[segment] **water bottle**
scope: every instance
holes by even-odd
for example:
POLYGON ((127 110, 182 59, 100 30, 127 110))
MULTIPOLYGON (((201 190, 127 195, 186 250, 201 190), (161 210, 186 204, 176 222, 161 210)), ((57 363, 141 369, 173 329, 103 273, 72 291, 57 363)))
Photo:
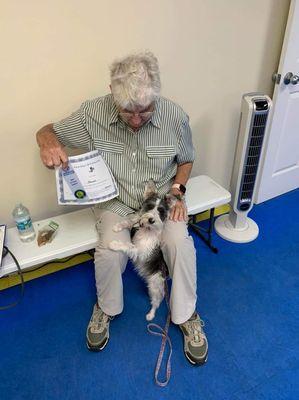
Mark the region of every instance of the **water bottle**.
POLYGON ((24 206, 20 203, 18 204, 17 204, 12 213, 12 215, 16 223, 17 228, 21 241, 25 242, 29 242, 33 240, 36 236, 30 215, 29 210, 24 206))

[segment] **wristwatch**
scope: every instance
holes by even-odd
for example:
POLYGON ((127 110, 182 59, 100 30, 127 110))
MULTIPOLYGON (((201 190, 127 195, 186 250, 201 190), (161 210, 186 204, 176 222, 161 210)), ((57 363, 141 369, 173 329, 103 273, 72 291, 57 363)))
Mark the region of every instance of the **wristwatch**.
POLYGON ((178 183, 174 183, 172 186, 172 188, 178 189, 182 194, 185 194, 186 190, 186 187, 183 185, 178 183))

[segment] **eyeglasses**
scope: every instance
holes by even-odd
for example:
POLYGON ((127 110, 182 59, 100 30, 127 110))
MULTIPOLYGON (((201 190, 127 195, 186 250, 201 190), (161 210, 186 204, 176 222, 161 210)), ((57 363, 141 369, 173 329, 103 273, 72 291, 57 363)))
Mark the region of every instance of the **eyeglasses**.
POLYGON ((154 111, 147 111, 145 112, 119 112, 120 117, 123 119, 129 120, 130 119, 134 116, 138 116, 142 119, 144 120, 149 119, 152 115, 154 111))
POLYGON ((145 111, 141 113, 126 113, 120 112, 119 114, 122 118, 129 119, 136 115, 143 119, 147 119, 147 118, 151 117, 154 111, 145 111))

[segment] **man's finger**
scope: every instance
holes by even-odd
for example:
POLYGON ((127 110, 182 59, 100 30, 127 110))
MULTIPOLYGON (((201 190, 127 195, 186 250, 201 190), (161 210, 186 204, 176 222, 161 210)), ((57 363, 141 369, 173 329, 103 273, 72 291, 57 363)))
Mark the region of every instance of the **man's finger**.
POLYGON ((57 154, 56 154, 52 156, 53 163, 55 167, 59 167, 61 164, 61 159, 59 155, 57 154))
POLYGON ((183 221, 184 217, 184 209, 182 208, 180 208, 179 213, 179 221, 183 221))
POLYGON ((187 221, 188 221, 188 212, 186 207, 184 207, 184 220, 187 221))
POLYGON ((175 205, 174 220, 176 223, 180 215, 180 209, 176 206, 175 205))
POLYGON ((173 220, 174 212, 174 207, 173 207, 170 212, 169 219, 172 220, 173 220))
POLYGON ((51 158, 50 157, 46 157, 44 156, 43 155, 42 160, 45 166, 51 168, 53 167, 53 163, 51 158))
POLYGON ((66 154, 62 149, 60 152, 61 153, 59 153, 62 164, 62 168, 65 169, 68 167, 68 158, 66 154))

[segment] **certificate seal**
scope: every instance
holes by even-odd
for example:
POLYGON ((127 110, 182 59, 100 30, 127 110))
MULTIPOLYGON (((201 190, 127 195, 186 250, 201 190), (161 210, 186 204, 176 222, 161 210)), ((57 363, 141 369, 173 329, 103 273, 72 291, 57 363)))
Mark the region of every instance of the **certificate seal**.
POLYGON ((78 191, 77 189, 74 193, 75 197, 78 199, 84 199, 82 198, 86 197, 86 192, 84 190, 80 189, 78 191))

